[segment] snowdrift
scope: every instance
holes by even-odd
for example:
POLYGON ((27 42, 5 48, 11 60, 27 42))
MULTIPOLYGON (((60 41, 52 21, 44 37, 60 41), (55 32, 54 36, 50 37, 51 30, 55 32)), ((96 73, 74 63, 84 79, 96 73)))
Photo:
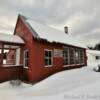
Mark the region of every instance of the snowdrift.
POLYGON ((82 67, 84 68, 75 69, 71 70, 63 71, 51 76, 48 78, 34 85, 31 85, 23 83, 19 86, 17 87, 13 87, 7 82, 0 84, 0 100, 55 100, 53 99, 62 100, 73 100, 73 97, 71 96, 77 96, 77 98, 75 99, 74 97, 74 100, 87 100, 89 99, 95 100, 99 100, 100 98, 99 99, 100 87, 99 89, 100 81, 100 73, 98 72, 92 71, 94 70, 90 68, 92 67, 82 67), (90 97, 87 99, 87 96, 90 97), (6 93, 6 97, 5 95, 6 93), (83 98, 80 98, 81 97, 83 98))

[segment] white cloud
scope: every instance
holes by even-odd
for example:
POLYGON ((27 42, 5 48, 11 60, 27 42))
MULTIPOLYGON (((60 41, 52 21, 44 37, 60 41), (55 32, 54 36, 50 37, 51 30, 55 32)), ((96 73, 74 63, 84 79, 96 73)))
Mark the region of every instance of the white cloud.
POLYGON ((84 43, 89 44, 93 39, 93 43, 98 42, 99 40, 100 34, 98 30, 99 30, 100 26, 100 8, 99 3, 100 5, 100 0, 0 0, 0 32, 2 31, 13 32, 12 30, 14 29, 15 23, 16 22, 18 13, 20 13, 30 17, 43 23, 45 23, 55 27, 61 30, 63 30, 64 25, 69 27, 69 34, 71 34, 73 35, 81 38, 81 40, 85 40, 86 38, 86 42, 84 43))

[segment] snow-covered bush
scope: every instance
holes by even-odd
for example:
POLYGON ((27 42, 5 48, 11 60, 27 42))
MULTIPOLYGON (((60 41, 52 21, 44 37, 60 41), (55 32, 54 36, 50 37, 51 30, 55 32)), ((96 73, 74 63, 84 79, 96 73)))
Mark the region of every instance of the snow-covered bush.
POLYGON ((20 86, 22 82, 20 81, 22 80, 11 80, 10 83, 12 86, 20 86))
POLYGON ((100 72, 100 64, 97 65, 97 66, 92 69, 95 71, 96 71, 100 72))

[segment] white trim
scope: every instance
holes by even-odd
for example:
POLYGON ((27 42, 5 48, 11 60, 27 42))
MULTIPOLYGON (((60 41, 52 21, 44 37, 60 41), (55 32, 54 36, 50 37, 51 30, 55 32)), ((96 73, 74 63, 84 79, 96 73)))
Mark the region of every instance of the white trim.
POLYGON ((64 65, 63 67, 75 66, 77 64, 71 64, 69 65, 64 65))
POLYGON ((7 65, 9 64, 5 64, 1 66, 6 67, 17 67, 15 66, 19 67, 17 66, 22 66, 22 64, 18 65, 9 65, 11 64, 7 65))
MULTIPOLYGON (((30 66, 25 66, 25 53, 30 51, 27 49, 25 50, 24 51, 24 57, 23 55, 24 59, 23 58, 24 61, 23 62, 24 68, 28 69, 29 67, 30 66)), ((29 59, 29 58, 28 57, 28 59, 29 59)))
POLYGON ((20 48, 17 48, 16 51, 16 63, 15 61, 16 65, 18 65, 20 64, 20 48))
POLYGON ((74 66, 84 65, 84 63, 80 64, 75 64, 67 65, 63 65, 63 67, 67 67, 74 66))
POLYGON ((54 65, 46 65, 43 67, 52 67, 54 65))
POLYGON ((63 65, 63 67, 69 67, 71 65, 63 65))
MULTIPOLYGON (((45 51, 51 51, 51 65, 44 65, 44 67, 52 67, 53 65, 53 50, 49 49, 44 49, 44 62, 45 62, 45 51)), ((44 64, 45 64, 45 63, 44 63, 44 64)))

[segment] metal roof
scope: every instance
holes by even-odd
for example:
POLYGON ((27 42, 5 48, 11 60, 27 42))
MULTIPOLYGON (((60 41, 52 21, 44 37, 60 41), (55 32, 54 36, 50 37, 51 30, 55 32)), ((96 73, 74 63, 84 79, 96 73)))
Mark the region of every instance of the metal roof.
POLYGON ((12 43, 15 44, 13 43, 18 44, 24 44, 24 42, 20 37, 16 35, 7 34, 3 33, 5 34, 1 33, 0 34, 0 42, 8 43, 12 43))

